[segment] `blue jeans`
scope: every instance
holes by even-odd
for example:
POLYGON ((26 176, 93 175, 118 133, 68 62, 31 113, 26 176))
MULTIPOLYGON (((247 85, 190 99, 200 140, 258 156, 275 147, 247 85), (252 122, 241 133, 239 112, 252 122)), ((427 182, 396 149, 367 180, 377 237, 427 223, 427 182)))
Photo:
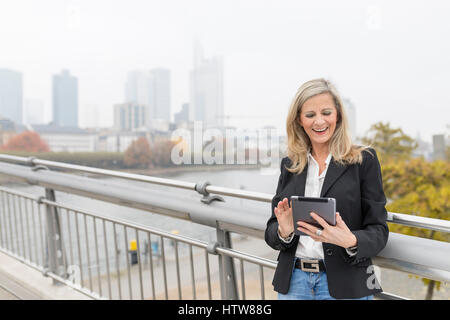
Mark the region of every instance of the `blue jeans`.
MULTIPOLYGON (((328 288, 327 276, 325 272, 320 272, 316 273, 312 272, 306 272, 294 267, 292 276, 288 293, 284 294, 278 293, 278 299, 281 300, 336 300, 335 298, 331 297, 328 288)), ((373 295, 365 297, 358 299, 350 299, 353 300, 373 300, 373 295)))

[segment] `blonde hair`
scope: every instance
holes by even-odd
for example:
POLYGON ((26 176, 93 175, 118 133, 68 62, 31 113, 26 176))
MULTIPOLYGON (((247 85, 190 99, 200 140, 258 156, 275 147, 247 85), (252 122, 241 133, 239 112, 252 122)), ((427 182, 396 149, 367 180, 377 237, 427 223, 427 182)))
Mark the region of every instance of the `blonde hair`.
POLYGON ((287 153, 292 165, 286 170, 298 174, 302 172, 307 163, 307 155, 312 146, 309 138, 298 120, 302 106, 308 99, 314 96, 325 93, 329 93, 333 98, 337 113, 337 120, 336 127, 329 144, 330 152, 335 161, 343 165, 347 164, 362 163, 362 151, 369 147, 363 146, 357 146, 352 144, 346 112, 341 99, 335 87, 327 79, 319 78, 304 83, 298 90, 291 104, 286 121, 287 138, 288 142, 287 153))

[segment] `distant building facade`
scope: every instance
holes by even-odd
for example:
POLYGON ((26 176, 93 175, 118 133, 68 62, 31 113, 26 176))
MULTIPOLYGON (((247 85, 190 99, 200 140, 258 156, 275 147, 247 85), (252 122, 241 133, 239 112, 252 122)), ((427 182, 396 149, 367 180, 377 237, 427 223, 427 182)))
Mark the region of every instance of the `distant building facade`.
POLYGON ((61 126, 54 124, 48 125, 32 125, 31 129, 39 134, 42 139, 46 141, 49 147, 52 152, 94 152, 97 148, 97 134, 86 131, 77 127, 61 126))
POLYGON ((146 105, 134 103, 126 103, 122 104, 118 104, 114 105, 114 129, 122 131, 132 131, 143 127, 147 127, 148 122, 147 119, 147 115, 148 109, 146 105))
POLYGON ((223 61, 222 57, 217 56, 209 59, 205 59, 200 44, 196 42, 194 46, 194 67, 190 74, 190 95, 189 120, 194 121, 202 121, 204 128, 213 127, 223 127, 224 108, 223 91, 223 61))
POLYGON ((78 127, 78 82, 77 78, 71 75, 68 70, 62 70, 62 72, 53 76, 52 86, 53 94, 53 121, 56 125, 65 126, 78 127))
POLYGON ((127 79, 125 89, 125 103, 135 103, 146 106, 147 110, 146 111, 147 118, 146 123, 149 127, 161 122, 170 122, 171 106, 171 77, 170 70, 162 68, 156 68, 149 71, 144 71, 140 70, 130 71, 127 75, 127 79))
POLYGON ((433 135, 432 139, 433 141, 433 160, 445 160, 446 156, 445 151, 446 147, 445 138, 444 134, 439 134, 437 135, 433 135))
POLYGON ((350 132, 353 140, 356 140, 357 136, 356 116, 356 109, 354 105, 350 99, 345 99, 344 97, 343 101, 345 110, 346 110, 350 132))
POLYGON ((174 122, 177 123, 185 122, 189 121, 189 105, 188 103, 184 103, 182 106, 182 109, 178 112, 174 114, 174 122))
POLYGON ((7 69, 0 69, 0 118, 5 118, 10 120, 18 124, 23 124, 23 80, 22 73, 14 71, 7 69))

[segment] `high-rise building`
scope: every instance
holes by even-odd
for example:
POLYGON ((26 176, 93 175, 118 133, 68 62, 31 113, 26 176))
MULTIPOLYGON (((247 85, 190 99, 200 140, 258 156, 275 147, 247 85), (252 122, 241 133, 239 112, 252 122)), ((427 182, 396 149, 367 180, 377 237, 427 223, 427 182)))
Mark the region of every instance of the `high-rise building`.
POLYGON ((139 70, 135 70, 127 73, 127 79, 125 87, 125 102, 130 103, 137 103, 137 104, 149 106, 153 95, 152 88, 153 90, 153 85, 148 73, 149 72, 139 70))
POLYGON ((62 72, 53 76, 53 122, 60 126, 67 126, 78 127, 78 82, 77 78, 71 75, 68 70, 62 70, 62 72))
POLYGON ((171 81, 170 70, 161 68, 157 68, 149 71, 144 71, 138 70, 132 71, 127 74, 127 80, 125 90, 125 101, 128 103, 135 103, 147 106, 147 124, 150 125, 162 120, 168 122, 170 121, 171 99, 171 81))
POLYGON ((189 121, 189 104, 187 103, 183 103, 182 108, 183 109, 174 114, 174 122, 176 123, 185 122, 189 121))
POLYGON ((433 144, 433 160, 445 160, 445 150, 446 146, 445 142, 445 138, 444 134, 437 134, 439 135, 434 135, 432 136, 433 144))
POLYGON ((189 120, 202 121, 204 128, 211 127, 223 127, 224 108, 223 95, 223 61, 222 57, 216 56, 209 59, 205 59, 200 45, 197 41, 194 45, 194 67, 190 75, 191 84, 190 85, 190 97, 189 120))
POLYGON ((345 110, 346 110, 347 114, 348 122, 351 135, 351 136, 354 141, 357 137, 356 126, 356 110, 354 105, 351 101, 350 99, 345 99, 344 97, 343 101, 345 110))
POLYGON ((5 118, 19 124, 23 124, 23 84, 22 73, 6 69, 0 69, 0 118, 5 118))
POLYGON ((141 128, 147 126, 147 106, 134 103, 126 103, 122 104, 118 104, 114 105, 114 128, 121 131, 130 131, 141 128))
POLYGON ((171 113, 171 79, 170 70, 161 68, 158 68, 150 70, 150 76, 153 81, 153 91, 154 95, 150 105, 151 107, 151 118, 155 119, 160 120, 170 121, 171 113))

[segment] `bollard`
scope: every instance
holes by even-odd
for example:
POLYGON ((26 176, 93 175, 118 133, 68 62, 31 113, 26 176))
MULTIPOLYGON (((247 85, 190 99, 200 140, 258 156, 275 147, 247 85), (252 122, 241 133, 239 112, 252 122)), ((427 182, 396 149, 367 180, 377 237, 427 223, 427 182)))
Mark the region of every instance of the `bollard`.
POLYGON ((138 263, 137 247, 137 243, 136 240, 131 240, 130 243, 129 251, 130 255, 130 261, 131 265, 139 264, 138 263))

